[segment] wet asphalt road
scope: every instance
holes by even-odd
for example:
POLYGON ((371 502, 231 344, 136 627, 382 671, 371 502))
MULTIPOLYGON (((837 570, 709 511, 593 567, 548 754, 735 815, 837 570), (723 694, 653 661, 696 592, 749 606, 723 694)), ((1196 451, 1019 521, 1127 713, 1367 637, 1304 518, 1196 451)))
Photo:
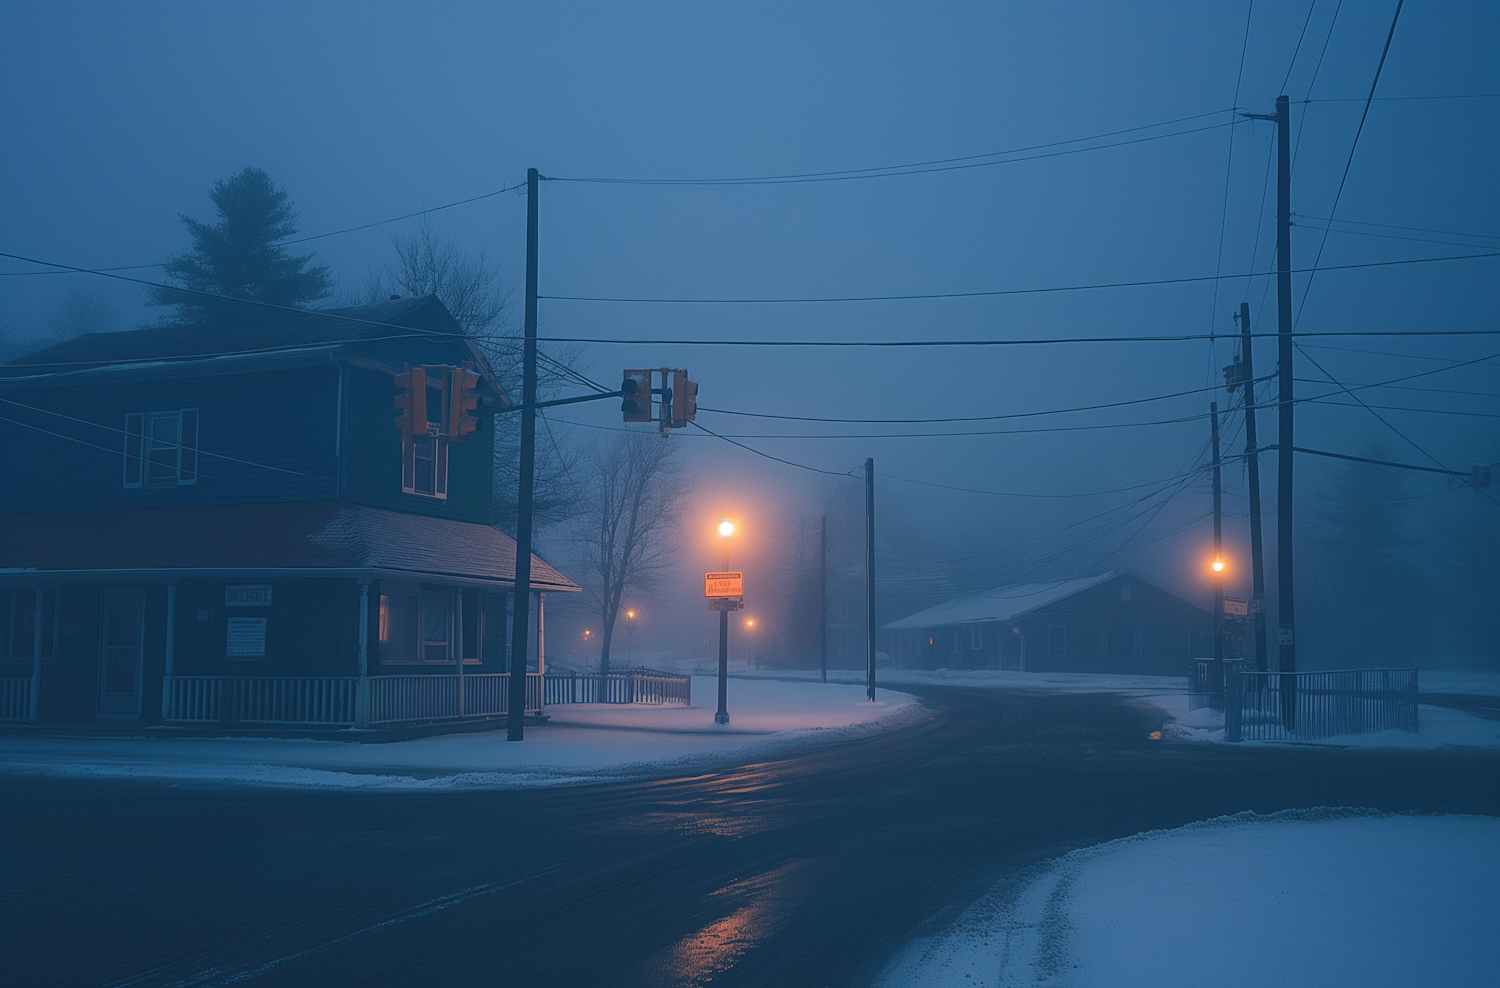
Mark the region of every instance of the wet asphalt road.
POLYGON ((1232 812, 1326 805, 1364 806, 1396 811, 1500 813, 1500 755, 1238 747, 1151 741, 1162 717, 1110 696, 1039 696, 931 688, 931 718, 913 727, 780 760, 692 777, 548 790, 436 793, 291 793, 6 777, 0 790, 0 971, 7 986, 136 985, 841 985, 866 983, 907 937, 935 931, 996 880, 1071 848, 1232 812))

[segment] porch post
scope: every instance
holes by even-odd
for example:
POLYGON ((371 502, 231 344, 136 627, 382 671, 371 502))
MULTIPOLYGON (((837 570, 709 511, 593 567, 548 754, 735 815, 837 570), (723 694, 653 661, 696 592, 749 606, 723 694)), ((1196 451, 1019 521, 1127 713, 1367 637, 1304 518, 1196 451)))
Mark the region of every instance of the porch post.
POLYGON ((172 582, 167 584, 165 660, 162 688, 161 718, 165 723, 171 715, 171 696, 175 665, 175 619, 177 582, 172 582))
POLYGON ((463 593, 461 588, 454 588, 452 592, 454 601, 453 613, 454 617, 453 643, 455 655, 457 683, 457 712, 460 717, 465 716, 464 659, 465 645, 463 635, 464 616, 463 611, 463 593))
POLYGON ((362 580, 359 584, 360 594, 358 644, 358 679, 356 684, 354 717, 356 728, 368 728, 370 699, 369 693, 368 656, 369 580, 362 580))
POLYGON ((537 597, 538 604, 537 609, 538 663, 538 673, 544 675, 546 671, 545 662, 544 633, 544 593, 538 592, 537 597))
MULTIPOLYGON (((29 694, 28 718, 32 723, 37 720, 39 704, 40 665, 43 630, 43 601, 45 590, 39 587, 34 594, 34 638, 32 650, 32 669, 29 694)), ((54 654, 58 645, 54 639, 54 654)))

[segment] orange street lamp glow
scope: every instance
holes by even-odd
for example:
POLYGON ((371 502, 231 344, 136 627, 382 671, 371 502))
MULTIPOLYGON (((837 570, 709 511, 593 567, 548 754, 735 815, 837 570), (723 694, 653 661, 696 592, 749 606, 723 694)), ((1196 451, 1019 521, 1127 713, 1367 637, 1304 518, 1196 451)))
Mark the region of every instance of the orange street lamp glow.
POLYGON ((1216 573, 1222 573, 1225 568, 1225 564, 1222 558, 1217 557, 1212 561, 1211 566, 1212 570, 1216 573))
POLYGON ((627 619, 635 619, 635 610, 627 610, 626 615, 627 619))
POLYGON ((747 619, 745 623, 747 628, 753 628, 755 624, 754 619, 747 619))
POLYGON ((718 532, 721 537, 727 538, 733 535, 735 530, 735 526, 733 522, 727 518, 723 518, 718 525, 718 532))

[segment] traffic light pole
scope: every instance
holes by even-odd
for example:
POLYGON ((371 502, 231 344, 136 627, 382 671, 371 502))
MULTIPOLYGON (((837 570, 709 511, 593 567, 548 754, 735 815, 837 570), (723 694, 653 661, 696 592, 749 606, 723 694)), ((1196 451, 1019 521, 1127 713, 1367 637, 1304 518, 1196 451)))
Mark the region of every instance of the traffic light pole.
POLYGON ((527 174, 527 221, 521 431, 515 572, 514 577, 515 606, 511 632, 511 661, 507 715, 507 738, 511 741, 523 741, 529 629, 535 446, 538 264, 538 171, 532 167, 527 174))
MULTIPOLYGON (((1289 101, 1284 94, 1278 97, 1275 113, 1278 137, 1277 269, 1278 307, 1278 392, 1279 414, 1278 459, 1278 612, 1279 672, 1296 672, 1293 548, 1294 385, 1290 213, 1290 164, 1289 101)), ((1290 729, 1295 708, 1290 689, 1293 681, 1287 678, 1283 683, 1284 722, 1290 729)))
POLYGON ((1256 410, 1255 379, 1249 303, 1242 302, 1240 312, 1242 383, 1245 389, 1245 423, 1249 500, 1249 515, 1252 563, 1252 590, 1251 615, 1257 671, 1264 672, 1268 669, 1265 608, 1265 585, 1256 410))
POLYGON ((876 637, 875 561, 874 458, 867 458, 865 462, 866 528, 867 549, 866 554, 867 588, 867 695, 870 701, 875 701, 876 683, 876 637))

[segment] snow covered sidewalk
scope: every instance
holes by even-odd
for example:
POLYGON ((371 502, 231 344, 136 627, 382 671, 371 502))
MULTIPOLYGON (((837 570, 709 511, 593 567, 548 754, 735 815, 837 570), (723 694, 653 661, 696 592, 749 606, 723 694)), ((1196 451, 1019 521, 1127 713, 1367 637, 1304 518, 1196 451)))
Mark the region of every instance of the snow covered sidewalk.
MULTIPOLYGON (((1052 694, 1113 693, 1158 709, 1170 720, 1161 733, 1165 740, 1224 742, 1223 714, 1210 709, 1190 710, 1184 677, 1172 676, 1054 673, 981 670, 879 670, 878 682, 895 687, 918 685, 954 686, 1052 694)), ((1437 749, 1453 746, 1500 747, 1500 722, 1431 703, 1419 705, 1419 733, 1394 730, 1362 735, 1347 735, 1313 741, 1243 741, 1244 746, 1316 744, 1322 746, 1437 749)), ((1421 692, 1500 696, 1500 673, 1423 670, 1420 674, 1421 692)), ((840 670, 829 678, 851 683, 848 670, 840 670)), ((817 672, 797 671, 781 674, 793 677, 817 677, 817 672)))
POLYGON ((879 983, 884 987, 1066 986, 1070 988, 1191 985, 1380 986, 1475 986, 1497 984, 1496 942, 1500 942, 1500 819, 1485 817, 1405 817, 1325 809, 1262 815, 1246 813, 1099 845, 1059 858, 1022 883, 1001 886, 965 912, 947 932, 909 944, 888 966, 879 983))
POLYGON ((122 778, 180 783, 359 789, 509 788, 594 782, 763 759, 802 745, 889 729, 922 716, 922 706, 908 694, 880 690, 875 703, 866 700, 863 687, 733 679, 729 685, 730 725, 713 724, 718 686, 713 678, 694 677, 695 706, 568 705, 548 708, 550 723, 528 727, 524 743, 507 743, 504 731, 445 735, 385 744, 253 738, 92 738, 29 736, 0 738, 0 773, 90 778, 122 778))

